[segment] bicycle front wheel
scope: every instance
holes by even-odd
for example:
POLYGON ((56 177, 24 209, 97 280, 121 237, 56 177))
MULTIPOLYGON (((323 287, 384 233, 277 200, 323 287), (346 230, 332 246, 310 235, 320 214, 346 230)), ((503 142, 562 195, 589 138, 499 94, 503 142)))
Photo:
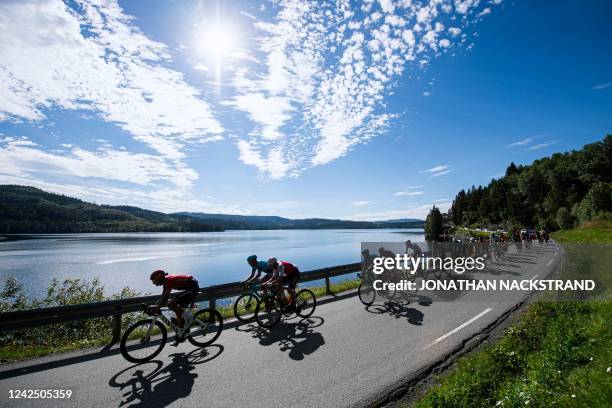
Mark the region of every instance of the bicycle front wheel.
POLYGON ((306 318, 312 315, 316 307, 316 298, 313 292, 308 289, 302 289, 296 294, 295 307, 296 314, 302 318, 306 318))
POLYGON ((220 313, 214 309, 201 309, 195 313, 193 322, 190 327, 190 333, 187 340, 194 345, 200 347, 204 347, 213 343, 220 335, 223 328, 223 319, 220 313))
POLYGON ((373 304, 375 300, 376 294, 374 289, 371 284, 365 282, 361 282, 358 289, 358 295, 360 300, 364 305, 369 306, 373 304))
POLYGON ((135 363, 141 363, 149 361, 158 355, 163 348, 167 340, 167 332, 165 326, 158 321, 153 322, 153 319, 146 319, 137 322, 128 328, 121 338, 120 347, 121 353, 126 360, 135 363), (161 337, 157 338, 160 333, 161 337))
POLYGON ((242 322, 248 322, 253 320, 255 316, 255 312, 259 299, 252 294, 248 293, 239 296, 234 304, 234 314, 237 319, 242 322))
POLYGON ((260 326, 265 327, 271 327, 275 325, 280 321, 282 314, 282 305, 277 297, 270 298, 265 298, 260 300, 257 307, 255 314, 256 320, 260 326))

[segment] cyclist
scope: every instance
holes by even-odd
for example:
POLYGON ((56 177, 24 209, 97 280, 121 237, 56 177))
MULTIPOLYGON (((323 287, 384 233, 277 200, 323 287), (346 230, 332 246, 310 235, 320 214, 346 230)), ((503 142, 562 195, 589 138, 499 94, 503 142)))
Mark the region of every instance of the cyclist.
POLYGON ((247 258, 247 263, 252 267, 251 275, 242 283, 246 286, 258 280, 262 272, 266 273, 265 274, 261 281, 262 284, 268 281, 272 278, 272 271, 269 266, 267 262, 258 260, 256 255, 252 255, 247 258))
POLYGON ((406 240, 405 243, 406 248, 405 253, 408 254, 409 248, 410 250, 411 248, 413 257, 420 257, 422 254, 422 249, 416 244, 411 242, 411 240, 406 240))
POLYGON ((159 313, 161 307, 167 304, 170 309, 176 314, 176 319, 173 319, 179 329, 177 335, 174 346, 183 341, 184 330, 188 330, 193 320, 193 316, 188 308, 194 303, 199 291, 199 286, 197 281, 190 275, 170 275, 166 272, 162 270, 155 270, 150 277, 151 281, 157 286, 163 286, 163 291, 156 305, 152 307, 152 312, 159 313), (171 297, 172 290, 180 291, 171 297))
POLYGON ((300 274, 299 269, 291 263, 284 261, 279 261, 275 258, 268 258, 268 265, 272 271, 272 277, 268 282, 269 286, 277 285, 279 288, 283 285, 287 285, 287 290, 289 294, 288 304, 292 305, 295 298, 295 290, 300 274))

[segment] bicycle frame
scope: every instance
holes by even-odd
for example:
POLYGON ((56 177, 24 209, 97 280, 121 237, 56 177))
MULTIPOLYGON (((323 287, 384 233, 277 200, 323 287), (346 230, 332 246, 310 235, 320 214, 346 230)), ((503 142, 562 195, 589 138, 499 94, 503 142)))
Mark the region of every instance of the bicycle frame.
MULTIPOLYGON (((179 329, 187 329, 178 327, 169 319, 162 312, 171 310, 168 308, 162 308, 160 315, 148 315, 152 320, 150 324, 149 323, 149 328, 147 334, 144 338, 148 340, 152 333, 153 328, 155 327, 155 323, 159 320, 167 327, 177 334, 179 329)), ((204 325, 208 323, 194 318, 190 326, 191 328, 195 324, 204 325)), ((195 308, 190 308, 193 314, 197 313, 197 309, 196 311, 195 308)))

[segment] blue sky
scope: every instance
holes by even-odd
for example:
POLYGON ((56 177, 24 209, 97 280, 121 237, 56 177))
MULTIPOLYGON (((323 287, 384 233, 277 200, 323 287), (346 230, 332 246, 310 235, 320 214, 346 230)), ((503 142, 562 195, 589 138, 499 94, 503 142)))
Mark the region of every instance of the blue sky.
POLYGON ((12 0, 0 2, 0 183, 30 185, 100 203, 129 204, 162 211, 194 211, 372 220, 424 216, 434 203, 445 210, 458 190, 490 181, 504 172, 508 162, 523 163, 557 152, 579 148, 612 132, 612 4, 607 1, 510 2, 506 0, 329 2, 165 1, 106 1, 12 0))

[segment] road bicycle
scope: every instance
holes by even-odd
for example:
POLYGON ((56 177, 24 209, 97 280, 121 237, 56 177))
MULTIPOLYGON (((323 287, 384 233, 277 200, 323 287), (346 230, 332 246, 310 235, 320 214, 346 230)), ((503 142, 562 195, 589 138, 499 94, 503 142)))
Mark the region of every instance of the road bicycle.
POLYGON ((175 332, 178 338, 186 339, 192 344, 198 347, 204 347, 210 345, 220 336, 223 326, 223 319, 220 313, 214 309, 199 309, 191 307, 193 315, 193 320, 190 326, 186 328, 180 328, 163 313, 172 311, 167 308, 162 308, 159 313, 153 313, 151 307, 143 304, 143 312, 150 317, 134 323, 126 330, 121 339, 120 346, 121 353, 126 360, 135 363, 141 363, 149 361, 156 357, 162 350, 167 342, 168 332, 167 328, 175 332))
POLYGON ((292 304, 288 304, 285 297, 284 292, 287 288, 285 287, 278 288, 271 286, 269 290, 263 294, 257 306, 255 313, 255 317, 257 322, 260 326, 268 328, 277 325, 283 315, 289 315, 295 312, 300 318, 306 318, 312 315, 316 307, 316 298, 313 292, 308 289, 303 289, 298 291, 296 286, 296 294, 292 304))
POLYGON ((261 289, 261 283, 258 282, 249 284, 249 293, 241 294, 236 300, 233 306, 234 314, 237 319, 242 322, 251 322, 255 317, 255 312, 258 304, 261 299, 259 292, 261 289))
MULTIPOLYGON (((374 275, 371 271, 364 274, 360 273, 357 274, 358 279, 362 280, 358 288, 358 297, 362 304, 369 306, 373 304, 376 299, 377 293, 381 296, 389 301, 392 301, 398 297, 404 299, 414 294, 412 292, 408 293, 394 289, 389 289, 388 285, 382 289, 377 291, 373 286, 374 280, 374 275)), ((399 278, 416 282, 419 278, 424 280, 424 274, 422 271, 418 271, 414 274, 406 271, 399 272, 399 278)), ((400 281, 396 277, 395 281, 400 281)))

